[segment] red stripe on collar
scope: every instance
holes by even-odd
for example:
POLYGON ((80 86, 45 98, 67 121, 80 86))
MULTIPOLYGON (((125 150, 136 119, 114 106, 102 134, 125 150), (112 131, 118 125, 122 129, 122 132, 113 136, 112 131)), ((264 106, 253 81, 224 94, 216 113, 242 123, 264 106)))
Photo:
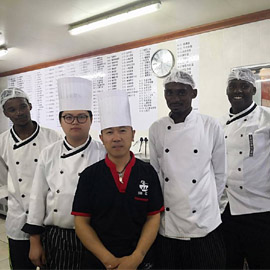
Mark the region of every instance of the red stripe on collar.
POLYGON ((119 176, 117 172, 115 164, 108 158, 108 154, 106 154, 105 161, 106 165, 108 166, 114 179, 116 185, 120 193, 125 193, 126 189, 129 179, 132 167, 133 167, 136 161, 134 154, 130 151, 131 159, 126 168, 125 171, 123 178, 123 185, 119 180, 119 176))

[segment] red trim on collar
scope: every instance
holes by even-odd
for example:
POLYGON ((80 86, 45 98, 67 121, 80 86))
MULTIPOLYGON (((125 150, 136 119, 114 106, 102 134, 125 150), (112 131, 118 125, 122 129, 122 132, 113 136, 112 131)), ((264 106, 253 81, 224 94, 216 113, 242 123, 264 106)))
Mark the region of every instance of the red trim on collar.
POLYGON ((108 154, 106 154, 105 160, 105 164, 108 166, 114 179, 116 185, 120 193, 125 193, 126 189, 129 179, 132 167, 134 166, 136 160, 134 155, 130 150, 131 159, 126 168, 125 171, 123 178, 123 185, 119 180, 119 176, 117 172, 115 164, 108 158, 108 154))

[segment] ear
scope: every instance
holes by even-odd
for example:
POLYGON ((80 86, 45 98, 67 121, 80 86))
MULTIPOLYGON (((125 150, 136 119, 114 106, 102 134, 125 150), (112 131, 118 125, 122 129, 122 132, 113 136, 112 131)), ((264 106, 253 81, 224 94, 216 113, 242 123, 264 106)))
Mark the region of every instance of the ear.
POLYGON ((102 132, 99 136, 99 137, 103 144, 104 144, 103 139, 103 137, 102 132))
POLYGON ((196 98, 197 96, 197 89, 193 89, 192 92, 192 99, 196 98))
POLYGON ((32 104, 31 103, 27 103, 29 104, 29 109, 32 110, 32 104))
POLYGON ((133 132, 132 137, 132 141, 134 141, 135 133, 136 131, 132 129, 132 134, 133 132))
POLYGON ((255 95, 256 93, 256 87, 253 87, 252 94, 255 95))
POLYGON ((9 118, 6 113, 5 109, 3 107, 3 112, 5 116, 9 118))

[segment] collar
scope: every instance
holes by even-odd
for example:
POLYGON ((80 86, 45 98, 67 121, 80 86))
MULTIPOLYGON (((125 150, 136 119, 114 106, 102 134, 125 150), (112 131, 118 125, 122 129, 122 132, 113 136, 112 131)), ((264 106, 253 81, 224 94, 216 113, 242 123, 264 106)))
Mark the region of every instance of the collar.
POLYGON ((64 153, 61 156, 61 158, 67 158, 83 151, 88 147, 91 142, 92 138, 89 136, 86 142, 83 144, 77 147, 75 147, 71 146, 67 141, 65 136, 63 143, 64 149, 68 150, 67 151, 66 154, 63 150, 64 153))
POLYGON ((11 135, 15 143, 13 146, 13 148, 14 150, 19 148, 27 144, 36 138, 39 133, 40 129, 40 126, 36 123, 38 122, 32 121, 36 126, 36 128, 33 134, 29 137, 22 141, 16 133, 13 126, 10 130, 11 135))
MULTIPOLYGON (((234 114, 230 112, 229 114, 230 118, 226 123, 226 125, 228 125, 233 122, 246 116, 252 112, 253 111, 254 111, 257 106, 257 104, 253 101, 251 105, 247 108, 239 113, 235 114, 234 114)), ((231 109, 230 110, 231 112, 231 109)))
POLYGON ((171 111, 168 116, 169 116, 169 119, 171 123, 176 125, 185 123, 185 124, 189 122, 193 119, 195 114, 196 114, 196 110, 194 109, 191 110, 191 111, 186 117, 184 121, 185 122, 175 123, 171 116, 171 111))
POLYGON ((131 158, 127 166, 126 167, 123 178, 123 185, 119 180, 119 176, 116 169, 116 165, 108 158, 108 154, 106 154, 105 161, 105 163, 109 168, 114 179, 116 185, 120 193, 125 193, 126 188, 128 183, 131 170, 134 165, 136 161, 136 159, 133 153, 133 152, 130 151, 130 154, 131 158))

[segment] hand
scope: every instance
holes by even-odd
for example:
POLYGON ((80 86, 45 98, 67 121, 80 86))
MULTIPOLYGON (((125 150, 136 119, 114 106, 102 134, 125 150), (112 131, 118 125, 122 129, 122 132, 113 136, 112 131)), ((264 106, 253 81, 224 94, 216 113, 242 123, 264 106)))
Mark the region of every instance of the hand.
POLYGON ((119 264, 120 263, 119 258, 116 257, 112 255, 113 256, 111 256, 108 258, 105 259, 107 260, 103 262, 103 263, 107 270, 117 269, 117 268, 119 264))
POLYGON ((135 270, 139 266, 143 259, 142 257, 137 255, 137 254, 134 253, 129 256, 126 256, 119 259, 120 260, 120 264, 118 265, 117 269, 124 269, 129 270, 133 269, 135 270))
POLYGON ((40 241, 36 241, 36 240, 32 238, 32 235, 30 238, 30 246, 29 257, 33 264, 36 266, 40 267, 40 268, 46 264, 45 253, 45 252, 42 246, 40 241))

